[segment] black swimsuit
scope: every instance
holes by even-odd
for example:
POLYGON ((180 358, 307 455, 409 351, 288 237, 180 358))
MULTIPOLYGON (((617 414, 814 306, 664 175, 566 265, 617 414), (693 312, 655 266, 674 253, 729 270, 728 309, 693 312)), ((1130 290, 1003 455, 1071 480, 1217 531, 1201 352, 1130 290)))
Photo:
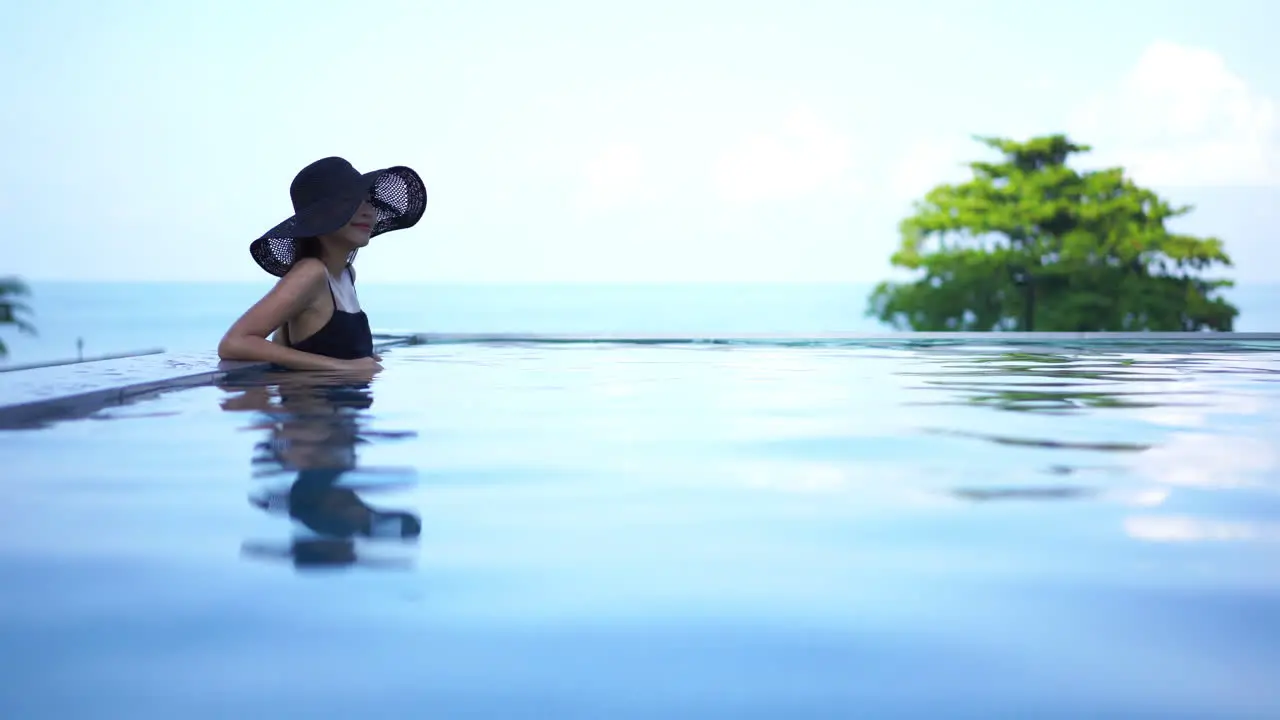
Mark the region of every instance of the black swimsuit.
MULTIPOLYGON (((333 312, 330 319, 322 328, 303 340, 292 344, 293 349, 339 359, 358 359, 372 356, 373 350, 372 335, 367 315, 362 311, 353 313, 340 310, 331 283, 328 283, 333 304, 333 312)), ((345 271, 350 273, 354 286, 354 273, 349 265, 345 271)))

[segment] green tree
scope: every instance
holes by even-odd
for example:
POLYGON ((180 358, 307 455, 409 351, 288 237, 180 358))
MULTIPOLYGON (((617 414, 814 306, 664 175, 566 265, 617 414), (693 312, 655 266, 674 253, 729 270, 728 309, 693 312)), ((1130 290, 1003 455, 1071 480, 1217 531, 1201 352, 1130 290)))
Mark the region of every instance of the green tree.
POLYGON ((1166 228, 1166 221, 1190 212, 1190 206, 1173 207, 1151 191, 1135 185, 1120 167, 1080 173, 1066 166, 1069 156, 1091 150, 1059 134, 1018 142, 1002 138, 975 138, 1004 155, 1000 163, 970 162, 974 177, 963 184, 935 186, 914 208, 915 213, 901 223, 901 245, 891 258, 892 265, 924 273, 912 282, 882 282, 872 291, 867 313, 897 328, 925 331, 1145 331, 1230 330, 1238 310, 1216 294, 1232 282, 1202 276, 1213 265, 1231 266, 1220 240, 1173 233, 1166 228))
MULTIPOLYGON (((34 334, 35 330, 34 326, 22 318, 21 314, 30 314, 30 307, 16 298, 30 296, 29 287, 17 277, 0 278, 0 326, 14 325, 19 331, 34 334)), ((0 358, 7 356, 8 350, 4 343, 0 339, 0 358)))

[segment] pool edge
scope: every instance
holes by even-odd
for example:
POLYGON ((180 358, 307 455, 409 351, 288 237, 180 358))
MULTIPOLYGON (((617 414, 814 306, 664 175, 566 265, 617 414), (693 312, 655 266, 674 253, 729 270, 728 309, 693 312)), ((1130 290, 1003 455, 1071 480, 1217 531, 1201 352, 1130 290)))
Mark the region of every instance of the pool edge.
MULTIPOLYGON (((171 353, 156 355, 88 361, 81 363, 13 371, 12 375, 19 382, 32 375, 48 384, 38 389, 22 389, 15 381, 17 401, 9 401, 4 397, 12 388, 0 388, 0 430, 36 429, 52 422, 82 418, 108 407, 120 406, 169 392, 210 385, 229 376, 266 370, 271 363, 221 361, 212 353, 194 356, 171 353), (124 380, 131 374, 135 379, 124 380)), ((375 349, 380 351, 410 343, 410 338, 396 338, 375 343, 375 349)))
POLYGON ((776 333, 700 333, 696 334, 640 333, 613 334, 603 333, 469 333, 413 333, 408 336, 410 344, 530 343, 554 344, 599 343, 644 344, 748 344, 752 343, 779 344, 813 342, 877 342, 900 343, 985 341, 1001 344, 1037 344, 1047 342, 1077 341, 1131 343, 1136 342, 1161 342, 1232 343, 1251 342, 1280 343, 1280 332, 890 332, 886 333, 836 332, 798 334, 776 333))
MULTIPOLYGON (((220 361, 211 353, 194 356, 168 353, 134 358, 89 361, 72 365, 13 371, 19 381, 34 377, 36 387, 0 387, 0 429, 34 428, 55 421, 83 417, 104 408, 121 405, 171 391, 209 385, 229 375, 263 370, 270 364, 220 361), (18 401, 6 401, 5 394, 18 395, 18 401)), ((1211 346, 1245 346, 1251 343, 1279 343, 1275 349, 1280 351, 1280 333, 1248 332, 1212 333, 1208 332, 1132 333, 1082 332, 1044 332, 1022 333, 999 332, 859 333, 832 332, 801 335, 750 333, 662 334, 422 333, 389 335, 376 333, 378 351, 405 345, 495 344, 510 343, 559 344, 719 344, 723 345, 857 343, 898 345, 902 346, 978 342, 1000 345, 1030 345, 1047 343, 1127 344, 1168 345, 1173 352, 1184 350, 1186 345, 1211 346)))

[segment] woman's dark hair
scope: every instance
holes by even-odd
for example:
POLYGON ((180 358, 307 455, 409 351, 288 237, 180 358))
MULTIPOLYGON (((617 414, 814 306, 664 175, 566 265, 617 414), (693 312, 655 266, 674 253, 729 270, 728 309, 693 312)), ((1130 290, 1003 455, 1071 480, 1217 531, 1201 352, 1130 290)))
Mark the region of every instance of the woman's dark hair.
POLYGON ((298 259, 309 257, 319 259, 321 258, 321 245, 318 237, 305 237, 296 239, 296 250, 295 258, 298 259))

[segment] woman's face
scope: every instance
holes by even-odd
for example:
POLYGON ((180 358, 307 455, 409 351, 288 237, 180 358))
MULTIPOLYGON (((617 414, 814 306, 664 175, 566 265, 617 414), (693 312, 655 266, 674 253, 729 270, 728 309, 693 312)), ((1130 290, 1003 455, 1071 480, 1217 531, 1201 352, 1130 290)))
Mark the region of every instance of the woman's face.
POLYGON ((345 249, 356 249, 365 247, 369 243, 371 231, 376 220, 376 211, 367 199, 360 206, 346 225, 327 236, 331 241, 339 244, 345 249))

